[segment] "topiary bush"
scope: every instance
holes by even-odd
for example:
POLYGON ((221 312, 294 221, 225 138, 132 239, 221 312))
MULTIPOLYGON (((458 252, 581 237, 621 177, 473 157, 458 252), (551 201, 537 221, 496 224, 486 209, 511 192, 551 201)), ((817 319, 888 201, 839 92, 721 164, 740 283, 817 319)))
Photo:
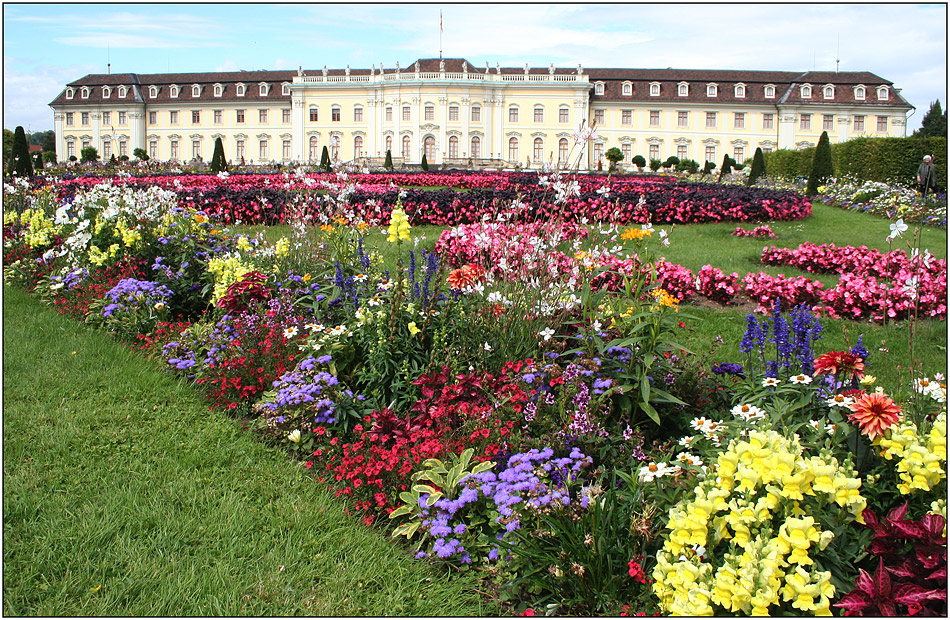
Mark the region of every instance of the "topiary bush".
POLYGON ((835 176, 831 150, 830 140, 828 136, 827 131, 823 131, 816 147, 806 190, 806 195, 810 196, 814 196, 818 194, 818 187, 823 184, 826 180, 835 176))
POLYGON ((637 155, 632 158, 631 162, 639 168, 642 168, 646 166, 646 159, 641 155, 637 155))

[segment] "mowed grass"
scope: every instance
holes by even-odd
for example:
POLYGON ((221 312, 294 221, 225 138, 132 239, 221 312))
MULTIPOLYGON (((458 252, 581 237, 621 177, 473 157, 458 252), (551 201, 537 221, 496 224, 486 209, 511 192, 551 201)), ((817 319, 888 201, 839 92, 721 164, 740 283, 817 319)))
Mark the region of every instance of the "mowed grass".
POLYGON ((343 514, 341 502, 278 451, 267 447, 220 412, 210 412, 195 391, 110 337, 61 315, 18 290, 3 287, 3 615, 53 616, 406 615, 473 615, 498 613, 477 594, 472 577, 438 573, 374 530, 343 514))

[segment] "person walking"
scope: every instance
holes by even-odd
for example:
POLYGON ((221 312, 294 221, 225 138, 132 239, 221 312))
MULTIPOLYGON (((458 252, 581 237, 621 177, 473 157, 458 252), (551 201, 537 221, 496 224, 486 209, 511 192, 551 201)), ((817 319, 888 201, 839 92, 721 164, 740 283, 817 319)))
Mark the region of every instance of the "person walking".
POLYGON ((917 177, 918 190, 922 197, 926 196, 927 189, 936 189, 936 171, 930 155, 925 155, 922 163, 918 166, 917 177))

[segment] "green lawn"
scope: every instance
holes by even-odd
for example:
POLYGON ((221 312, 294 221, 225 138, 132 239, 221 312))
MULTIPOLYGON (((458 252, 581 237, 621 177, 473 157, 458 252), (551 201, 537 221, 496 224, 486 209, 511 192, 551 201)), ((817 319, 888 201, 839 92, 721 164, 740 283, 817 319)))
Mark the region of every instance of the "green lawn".
POLYGON ((470 615, 499 613, 478 594, 471 576, 449 577, 416 560, 381 534, 344 515, 341 503, 277 450, 269 449, 220 412, 210 412, 195 391, 102 332, 96 332, 5 285, 3 351, 3 615, 55 616, 360 615, 470 615))

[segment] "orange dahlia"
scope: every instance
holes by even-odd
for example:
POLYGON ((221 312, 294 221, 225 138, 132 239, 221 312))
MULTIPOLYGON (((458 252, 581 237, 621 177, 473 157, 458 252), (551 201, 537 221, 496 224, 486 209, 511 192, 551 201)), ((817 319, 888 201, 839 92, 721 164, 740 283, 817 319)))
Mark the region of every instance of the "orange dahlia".
POLYGON ((447 282, 452 289, 459 290, 472 285, 480 280, 484 277, 485 271, 480 265, 474 264, 468 264, 460 268, 453 270, 447 277, 447 282))
POLYGON ((883 435, 884 431, 900 420, 902 411, 891 398, 882 393, 874 392, 860 397, 851 407, 852 413, 848 419, 859 426, 862 433, 868 436, 872 440, 879 436, 883 435))
POLYGON ((814 360, 814 374, 817 375, 823 374, 852 376, 860 379, 864 374, 865 365, 863 358, 857 356, 849 352, 835 351, 826 353, 814 360))

